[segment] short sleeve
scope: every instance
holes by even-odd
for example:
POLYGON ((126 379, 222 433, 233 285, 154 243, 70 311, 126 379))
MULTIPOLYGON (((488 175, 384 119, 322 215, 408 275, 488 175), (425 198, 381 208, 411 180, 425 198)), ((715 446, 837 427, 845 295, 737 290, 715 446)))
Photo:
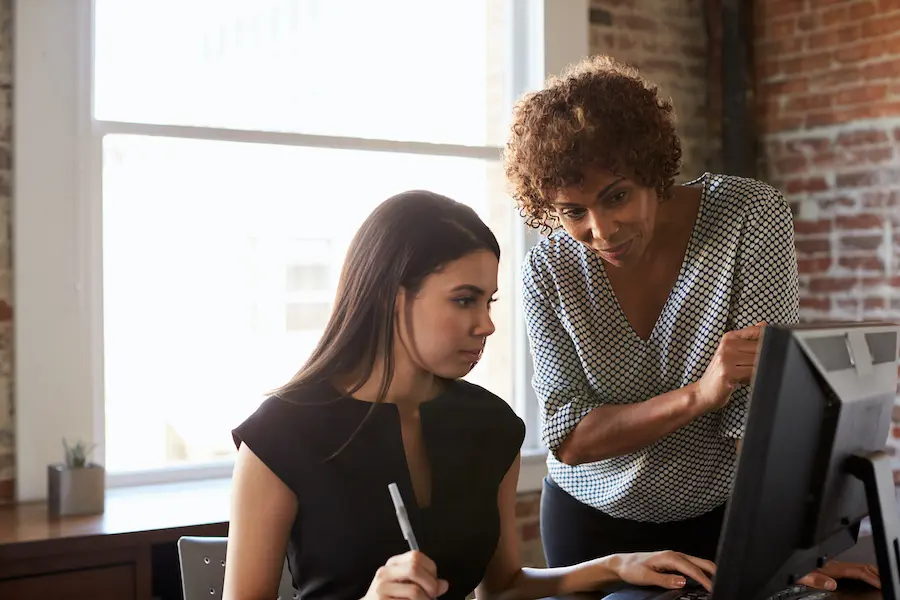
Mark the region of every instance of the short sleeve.
MULTIPOLYGON (((731 328, 738 329, 762 322, 785 325, 797 323, 799 318, 799 286, 792 213, 788 204, 780 192, 768 186, 761 187, 769 193, 765 198, 752 199, 746 215, 737 255, 730 323, 731 328)), ((721 432, 724 437, 742 438, 747 420, 750 389, 745 386, 736 390, 723 412, 721 432)))
POLYGON ((242 443, 247 445, 260 460, 281 480, 296 493, 297 485, 301 478, 300 471, 301 463, 298 454, 297 434, 295 424, 298 417, 296 413, 297 409, 287 401, 277 397, 269 397, 245 421, 232 430, 233 441, 238 449, 242 443))
POLYGON ((534 248, 527 255, 522 271, 523 287, 523 307, 526 320, 526 326, 534 368, 532 382, 541 410, 541 439, 545 446, 555 455, 559 447, 585 415, 601 404, 590 388, 574 344, 559 318, 550 299, 552 286, 545 281, 540 264, 541 259, 534 248))

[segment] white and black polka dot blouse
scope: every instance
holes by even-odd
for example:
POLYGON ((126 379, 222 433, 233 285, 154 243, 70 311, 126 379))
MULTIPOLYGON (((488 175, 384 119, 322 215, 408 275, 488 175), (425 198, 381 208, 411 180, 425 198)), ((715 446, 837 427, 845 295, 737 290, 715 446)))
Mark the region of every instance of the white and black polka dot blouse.
POLYGON ((702 376, 724 333, 760 322, 795 323, 798 319, 798 279, 791 210, 780 192, 766 184, 746 178, 707 174, 684 185, 703 186, 700 209, 678 278, 647 342, 638 337, 620 309, 600 259, 562 230, 554 233, 529 250, 523 269, 525 316, 535 369, 533 383, 542 411, 542 440, 549 449, 548 466, 551 478, 573 497, 614 517, 648 522, 666 522, 697 517, 724 503, 730 493, 736 462, 735 438, 741 438, 747 414, 748 388, 739 388, 723 410, 707 414, 648 447, 631 454, 572 467, 557 460, 555 451, 580 420, 597 405, 636 403, 689 384, 702 376))

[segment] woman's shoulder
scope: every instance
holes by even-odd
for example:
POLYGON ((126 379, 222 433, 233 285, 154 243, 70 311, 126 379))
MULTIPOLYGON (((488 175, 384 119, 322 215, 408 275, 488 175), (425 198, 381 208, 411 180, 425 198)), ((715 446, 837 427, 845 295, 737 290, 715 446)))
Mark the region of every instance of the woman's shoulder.
POLYGON ((463 380, 456 380, 452 394, 454 403, 458 409, 457 414, 462 415, 470 426, 500 433, 511 439, 519 446, 524 439, 525 431, 525 423, 508 402, 485 388, 476 384, 463 380))
POLYGON ((762 211, 769 213, 791 214, 790 206, 781 191, 766 182, 756 179, 730 175, 708 173, 701 177, 684 185, 705 185, 707 193, 715 206, 729 213, 742 217, 762 211))
POLYGON ((522 265, 522 278, 526 286, 542 289, 545 294, 567 289, 571 283, 584 281, 589 272, 593 268, 594 262, 588 259, 584 245, 574 239, 564 230, 560 229, 543 238, 528 250, 522 265))
POLYGON ((284 454, 302 462, 305 457, 311 461, 318 461, 336 449, 334 440, 345 434, 349 435, 364 416, 369 405, 360 402, 346 401, 332 386, 325 384, 302 384, 287 391, 266 397, 245 419, 232 430, 232 438, 237 448, 244 442, 257 454, 265 454, 271 456, 284 454))

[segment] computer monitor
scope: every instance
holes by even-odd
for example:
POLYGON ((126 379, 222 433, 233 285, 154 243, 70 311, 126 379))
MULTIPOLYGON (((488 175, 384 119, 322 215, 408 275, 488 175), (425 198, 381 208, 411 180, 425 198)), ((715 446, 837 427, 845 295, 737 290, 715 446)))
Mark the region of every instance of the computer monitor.
POLYGON ((734 600, 761 600, 783 589, 856 543, 862 519, 870 515, 885 600, 900 600, 900 588, 897 513, 890 459, 885 451, 897 389, 900 348, 900 325, 888 323, 854 323, 764 328, 751 393, 749 415, 732 492, 719 542, 712 598, 734 600))

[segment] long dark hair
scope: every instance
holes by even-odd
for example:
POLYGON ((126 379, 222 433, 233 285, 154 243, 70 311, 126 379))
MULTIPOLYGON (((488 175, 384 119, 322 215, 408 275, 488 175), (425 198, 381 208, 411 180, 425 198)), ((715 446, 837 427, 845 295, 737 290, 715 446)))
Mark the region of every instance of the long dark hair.
POLYGON ((480 250, 491 251, 499 260, 500 250, 496 237, 471 207, 430 191, 413 190, 395 195, 380 204, 363 223, 351 242, 345 258, 331 315, 317 345, 303 366, 289 382, 272 393, 283 398, 304 384, 327 382, 358 374, 358 379, 348 393, 356 392, 372 376, 379 353, 383 361, 383 375, 376 403, 385 398, 393 376, 394 306, 401 287, 413 295, 418 291, 424 279, 448 263, 480 250))

